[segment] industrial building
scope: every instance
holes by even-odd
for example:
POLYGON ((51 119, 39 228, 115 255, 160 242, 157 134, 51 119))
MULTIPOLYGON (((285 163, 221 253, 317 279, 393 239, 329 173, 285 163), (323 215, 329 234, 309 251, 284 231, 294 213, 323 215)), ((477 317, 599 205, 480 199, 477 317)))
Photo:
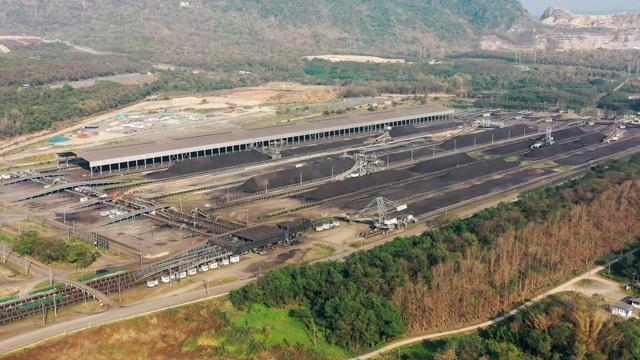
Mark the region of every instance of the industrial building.
POLYGON ((321 119, 303 121, 253 129, 243 129, 192 136, 176 137, 153 141, 139 141, 123 144, 97 147, 57 153, 58 162, 71 160, 82 163, 90 169, 92 174, 159 165, 194 158, 203 157, 267 147, 274 142, 293 144, 347 135, 381 130, 390 127, 428 123, 451 119, 455 111, 435 104, 416 107, 321 119))

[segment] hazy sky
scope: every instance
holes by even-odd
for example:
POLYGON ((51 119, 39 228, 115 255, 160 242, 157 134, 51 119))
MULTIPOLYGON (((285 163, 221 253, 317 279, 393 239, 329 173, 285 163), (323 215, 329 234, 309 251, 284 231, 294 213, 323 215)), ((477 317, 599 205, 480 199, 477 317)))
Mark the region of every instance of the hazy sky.
POLYGON ((575 13, 592 14, 608 14, 620 12, 640 12, 640 1, 634 0, 553 0, 520 0, 524 7, 531 13, 536 16, 540 16, 546 8, 551 6, 556 7, 563 8, 575 13))

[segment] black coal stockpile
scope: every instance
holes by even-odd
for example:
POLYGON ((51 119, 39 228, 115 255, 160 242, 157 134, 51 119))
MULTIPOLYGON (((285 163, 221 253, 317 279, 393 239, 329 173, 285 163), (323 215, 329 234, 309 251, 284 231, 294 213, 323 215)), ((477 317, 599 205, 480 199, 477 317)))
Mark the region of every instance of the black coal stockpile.
POLYGON ((559 144, 533 149, 528 153, 522 156, 524 159, 533 160, 539 159, 543 159, 559 155, 582 148, 583 146, 574 142, 570 142, 572 143, 559 144))
MULTIPOLYGON (((556 144, 536 149, 532 149, 529 153, 525 154, 522 158, 529 159, 544 159, 550 157, 559 155, 585 147, 595 145, 601 142, 604 138, 603 134, 597 133, 589 134, 582 137, 578 140, 570 143, 560 144, 556 144)), ((579 128, 572 128, 578 130, 584 134, 579 128)), ((573 134, 581 134, 575 131, 574 131, 573 134)), ((566 132, 563 136, 569 137, 566 132)), ((554 139, 555 141, 555 134, 554 139)))
POLYGON ((394 127, 389 131, 390 135, 394 138, 400 137, 407 136, 418 133, 419 132, 415 126, 411 125, 408 125, 404 126, 400 126, 394 127))
POLYGON ((152 174, 148 177, 157 178, 163 178, 184 175, 201 172, 254 163, 269 160, 269 156, 254 150, 249 151, 244 151, 233 153, 186 160, 175 163, 165 171, 152 174))
MULTIPOLYGON (((431 156, 434 152, 433 147, 422 147, 412 150, 414 151, 408 150, 387 155, 380 156, 380 159, 387 161, 391 165, 401 162, 409 161, 413 158, 414 159, 427 156, 431 156)), ((437 154, 441 152, 441 149, 436 149, 435 153, 437 154)))
POLYGON ((510 169, 519 166, 519 162, 507 162, 502 159, 497 158, 453 169, 446 174, 440 177, 444 181, 455 183, 469 180, 483 176, 494 174, 500 171, 510 169))
POLYGON ((520 141, 513 143, 484 150, 483 149, 483 153, 487 155, 504 155, 528 149, 535 143, 532 139, 525 139, 527 140, 520 141))
MULTIPOLYGON (((554 131, 552 131, 552 136, 554 139, 554 141, 560 141, 571 138, 577 137, 585 134, 585 132, 581 129, 577 127, 572 127, 568 128, 554 131)), ((544 138, 544 134, 542 133, 540 138, 544 138)), ((544 129, 541 130, 544 132, 544 129)))
MULTIPOLYGON (((324 143, 318 143, 314 145, 304 146, 292 149, 281 150, 281 157, 287 157, 302 154, 312 153, 321 151, 330 150, 343 147, 352 146, 356 147, 363 144, 367 139, 377 136, 373 134, 369 136, 365 136, 343 140, 324 143)), ((376 135, 379 136, 380 134, 376 135)))
POLYGON ((315 190, 302 195, 307 201, 316 201, 351 193, 361 190, 378 186, 392 183, 406 179, 412 176, 409 171, 401 170, 388 170, 353 178, 348 178, 342 181, 338 181, 326 184, 315 190))
POLYGON ((474 140, 476 145, 480 145, 507 139, 510 138, 520 137, 527 134, 531 134, 535 131, 526 125, 515 125, 504 128, 489 130, 477 133, 453 137, 439 146, 446 150, 451 150, 455 148, 459 149, 461 148, 474 146, 474 140))
POLYGON ((345 158, 339 158, 331 161, 320 161, 314 164, 297 168, 288 169, 272 173, 255 176, 248 180, 238 188, 242 191, 248 193, 253 193, 263 191, 266 189, 273 189, 290 185, 299 184, 301 177, 303 182, 329 177, 333 174, 338 175, 348 170, 354 166, 355 162, 353 159, 345 158))
POLYGON ((468 164, 479 161, 475 159, 464 153, 461 153, 448 156, 437 158, 430 160, 424 161, 417 164, 413 167, 408 170, 418 173, 431 173, 450 168, 454 168, 459 166, 468 164))
POLYGON ((590 146, 595 145, 601 143, 604 139, 604 135, 601 133, 593 133, 595 134, 590 134, 582 137, 577 141, 575 142, 583 146, 590 146))

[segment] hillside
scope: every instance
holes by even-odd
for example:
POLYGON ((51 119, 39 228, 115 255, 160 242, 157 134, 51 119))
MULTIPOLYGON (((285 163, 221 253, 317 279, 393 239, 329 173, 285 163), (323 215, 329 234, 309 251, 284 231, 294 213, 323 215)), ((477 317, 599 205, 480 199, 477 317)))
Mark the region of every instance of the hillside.
MULTIPOLYGON (((640 28, 638 24, 640 20, 640 13, 624 13, 609 15, 587 15, 573 14, 565 9, 550 7, 542 14, 541 21, 527 39, 518 43, 506 42, 502 39, 484 35, 482 39, 482 47, 487 49, 508 48, 523 46, 530 48, 534 47, 539 49, 556 50, 592 50, 596 49, 637 50, 640 46, 640 28)), ((514 33, 523 33, 525 29, 519 28, 514 33)))
POLYGON ((529 16, 517 0, 453 0, 404 0, 376 1, 347 0, 291 1, 282 0, 182 1, 148 0, 143 2, 132 0, 87 0, 83 1, 53 0, 6 0, 0 10, 0 33, 7 35, 32 35, 50 39, 59 39, 102 51, 131 54, 142 60, 214 70, 236 70, 239 66, 257 69, 290 63, 305 55, 319 55, 325 53, 344 53, 404 57, 428 57, 440 52, 438 46, 473 46, 478 34, 491 33, 500 34, 529 16))

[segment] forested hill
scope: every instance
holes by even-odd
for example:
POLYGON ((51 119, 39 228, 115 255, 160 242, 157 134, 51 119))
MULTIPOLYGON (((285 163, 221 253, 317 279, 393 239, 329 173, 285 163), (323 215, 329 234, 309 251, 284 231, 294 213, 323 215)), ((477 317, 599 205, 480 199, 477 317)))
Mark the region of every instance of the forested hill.
POLYGON ((428 57, 440 53, 439 46, 473 47, 479 34, 494 33, 500 36, 515 25, 530 19, 518 0, 271 0, 188 0, 86 0, 80 1, 58 0, 4 0, 0 12, 0 35, 31 35, 66 41, 104 51, 130 54, 144 60, 209 69, 225 66, 276 66, 303 55, 316 55, 324 53, 344 53, 368 55, 414 57, 428 57))

